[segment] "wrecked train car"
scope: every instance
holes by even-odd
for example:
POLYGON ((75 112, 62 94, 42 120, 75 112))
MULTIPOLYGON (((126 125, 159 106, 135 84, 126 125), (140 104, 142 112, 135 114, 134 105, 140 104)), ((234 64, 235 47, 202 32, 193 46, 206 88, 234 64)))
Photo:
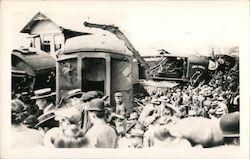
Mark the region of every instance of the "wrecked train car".
POLYGON ((53 90, 55 90, 55 80, 56 60, 46 53, 42 51, 34 51, 27 49, 19 49, 17 50, 13 50, 11 54, 12 74, 12 94, 31 94, 35 90, 48 87, 52 89, 53 90))
MULTIPOLYGON (((84 92, 94 90, 103 92, 104 95, 108 95, 111 105, 114 105, 114 93, 118 91, 122 93, 124 101, 127 106, 131 106, 132 101, 133 87, 132 68, 132 64, 133 54, 125 47, 123 42, 114 36, 110 34, 91 34, 89 35, 81 36, 73 38, 67 40, 65 46, 61 49, 57 55, 57 82, 56 86, 57 98, 57 103, 66 96, 69 91, 73 89, 80 88, 84 92)), ((129 110, 130 108, 126 108, 129 110)))
MULTIPOLYGON (((143 58, 146 60, 150 67, 149 71, 148 71, 151 78, 155 80, 163 80, 180 82, 189 83, 193 85, 197 85, 198 84, 205 79, 208 75, 208 64, 209 60, 208 57, 203 57, 191 55, 189 56, 179 56, 169 55, 166 55, 162 56, 147 56, 143 58)), ((145 78, 145 74, 141 74, 140 78, 145 78)))

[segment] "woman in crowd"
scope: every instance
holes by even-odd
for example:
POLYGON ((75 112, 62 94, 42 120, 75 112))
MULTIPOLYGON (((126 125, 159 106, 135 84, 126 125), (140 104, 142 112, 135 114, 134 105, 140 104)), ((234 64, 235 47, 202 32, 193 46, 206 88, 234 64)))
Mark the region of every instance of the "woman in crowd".
POLYGON ((38 147, 43 145, 43 135, 38 131, 34 129, 28 128, 25 124, 24 126, 23 121, 27 118, 29 114, 26 105, 18 99, 13 99, 11 103, 11 133, 12 139, 11 137, 12 143, 12 147, 15 148, 31 148, 38 147))

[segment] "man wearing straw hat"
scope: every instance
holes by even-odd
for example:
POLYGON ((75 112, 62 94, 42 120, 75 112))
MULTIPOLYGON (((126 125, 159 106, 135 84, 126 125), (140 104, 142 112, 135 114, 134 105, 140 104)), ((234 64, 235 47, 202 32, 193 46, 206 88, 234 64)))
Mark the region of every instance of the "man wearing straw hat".
POLYGON ((50 97, 56 94, 55 92, 51 92, 51 89, 50 88, 46 88, 42 89, 34 91, 35 94, 36 95, 30 98, 36 100, 36 105, 38 106, 39 110, 43 110, 43 113, 50 110, 54 109, 54 107, 53 103, 49 102, 48 99, 50 97))
POLYGON ((53 96, 57 93, 53 92, 52 93, 50 88, 49 88, 43 88, 45 89, 41 89, 34 91, 35 96, 31 97, 32 100, 36 100, 36 103, 35 103, 38 108, 37 112, 33 115, 29 117, 30 123, 27 123, 33 127, 34 125, 38 123, 38 117, 45 113, 50 111, 54 109, 55 107, 53 103, 49 102, 48 98, 53 96))

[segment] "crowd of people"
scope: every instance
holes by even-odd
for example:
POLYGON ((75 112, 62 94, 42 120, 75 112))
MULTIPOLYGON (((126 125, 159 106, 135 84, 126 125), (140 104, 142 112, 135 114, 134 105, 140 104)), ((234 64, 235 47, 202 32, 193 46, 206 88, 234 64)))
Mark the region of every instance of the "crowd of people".
POLYGON ((237 74, 233 69, 237 69, 237 65, 228 71, 215 71, 209 83, 201 82, 196 88, 190 85, 186 85, 172 88, 148 88, 146 94, 142 94, 133 99, 133 106, 128 106, 123 101, 123 95, 121 91, 114 94, 115 105, 110 104, 107 96, 104 96, 102 92, 96 91, 83 92, 79 89, 72 90, 56 105, 48 99, 56 95, 48 88, 35 91, 35 96, 30 99, 36 100, 37 111, 35 111, 18 99, 13 99, 11 108, 12 136, 12 147, 32 147, 36 146, 40 147, 61 148, 138 148, 159 147, 163 148, 208 147, 212 147, 227 144, 225 139, 230 138, 230 144, 239 144, 239 86, 237 74))

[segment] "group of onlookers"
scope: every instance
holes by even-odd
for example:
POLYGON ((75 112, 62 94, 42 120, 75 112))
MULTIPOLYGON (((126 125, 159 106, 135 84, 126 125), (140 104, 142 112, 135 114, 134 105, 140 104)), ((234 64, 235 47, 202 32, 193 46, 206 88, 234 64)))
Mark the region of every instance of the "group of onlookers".
MULTIPOLYGON (((201 90, 196 92, 197 87, 190 92, 195 93, 191 96, 183 95, 186 90, 188 92, 189 88, 185 89, 176 89, 171 96, 165 95, 157 97, 157 93, 140 100, 142 103, 133 109, 130 113, 126 110, 127 106, 123 103, 122 96, 120 92, 115 93, 116 109, 112 110, 109 105, 100 97, 96 91, 92 91, 84 93, 76 90, 73 90, 68 97, 61 101, 60 106, 55 106, 51 103, 46 102, 46 98, 53 95, 48 88, 36 91, 34 98, 39 109, 36 113, 31 114, 26 104, 17 99, 12 100, 12 128, 13 132, 12 147, 35 147, 33 146, 60 148, 128 148, 163 147, 208 147, 217 146, 223 144, 224 134, 221 126, 221 122, 220 118, 228 114, 232 114, 237 128, 239 123, 239 112, 229 113, 225 100, 219 96, 215 99, 208 93, 204 97, 200 95, 201 90), (187 98, 192 96, 192 100, 187 98)), ((203 91, 211 91, 209 87, 204 86, 203 91)))
POLYGON ((103 99, 99 98, 99 95, 97 91, 92 91, 85 93, 79 91, 78 89, 70 91, 66 97, 56 106, 52 103, 51 103, 46 99, 54 95, 49 88, 39 90, 35 91, 35 96, 31 98, 35 100, 38 108, 37 112, 32 114, 29 110, 27 105, 17 99, 12 99, 12 129, 14 137, 12 140, 12 147, 29 147, 40 146, 60 148, 103 147, 111 148, 116 146, 116 137, 117 135, 115 129, 108 125, 104 119, 105 115, 105 103, 103 99), (26 140, 27 137, 30 140, 26 140))
POLYGON ((115 101, 115 105, 111 105, 108 101, 108 97, 99 91, 95 91, 83 92, 79 89, 75 89, 68 92, 66 96, 60 100, 59 104, 55 105, 51 100, 55 95, 50 88, 46 88, 34 91, 34 96, 30 99, 35 100, 36 110, 33 105, 28 105, 16 98, 12 99, 11 108, 12 134, 12 147, 39 147, 62 148, 136 148, 159 147, 197 147, 212 147, 226 144, 226 139, 230 138, 231 143, 238 144, 239 140, 239 84, 237 78, 237 72, 231 70, 237 70, 236 66, 230 70, 213 72, 213 76, 208 83, 201 83, 196 87, 189 85, 163 89, 157 88, 153 88, 147 89, 147 93, 133 99, 133 106, 128 106, 123 101, 123 95, 120 91, 113 94, 115 101))

